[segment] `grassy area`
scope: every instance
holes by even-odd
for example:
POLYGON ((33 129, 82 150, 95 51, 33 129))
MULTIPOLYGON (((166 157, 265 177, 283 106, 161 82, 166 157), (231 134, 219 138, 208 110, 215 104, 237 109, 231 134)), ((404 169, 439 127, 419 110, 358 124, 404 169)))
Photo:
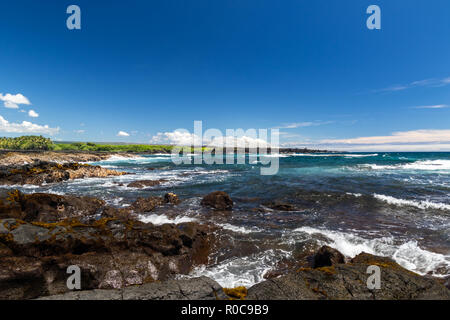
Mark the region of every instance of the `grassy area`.
POLYGON ((54 142, 51 150, 58 151, 89 151, 112 152, 136 152, 167 153, 172 150, 173 146, 167 145, 153 145, 133 144, 129 145, 103 144, 90 143, 90 142, 85 143, 81 142, 71 143, 64 143, 54 142))
POLYGON ((84 151, 107 152, 138 152, 146 153, 144 152, 155 153, 167 153, 172 150, 173 146, 167 145, 124 144, 100 144, 88 142, 71 142, 67 143, 63 142, 53 142, 51 139, 40 136, 20 136, 22 137, 10 138, 4 137, 0 139, 0 149, 7 150, 42 150, 65 151, 84 151))

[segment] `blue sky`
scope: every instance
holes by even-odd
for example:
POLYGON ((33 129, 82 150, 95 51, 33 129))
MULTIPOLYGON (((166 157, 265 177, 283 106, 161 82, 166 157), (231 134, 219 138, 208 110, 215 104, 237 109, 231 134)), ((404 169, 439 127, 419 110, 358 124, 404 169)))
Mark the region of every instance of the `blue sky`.
POLYGON ((31 1, 18 0, 0 2, 0 117, 0 135, 16 136, 28 133, 40 133, 58 140, 150 142, 178 128, 193 130, 193 120, 202 120, 205 128, 280 128, 280 143, 286 146, 321 147, 359 151, 380 150, 450 150, 450 4, 449 0, 411 1, 349 0, 341 1, 309 0, 183 1, 179 0, 151 1, 31 1), (366 9, 371 3, 381 7, 381 30, 368 30, 366 9), (66 8, 74 3, 81 8, 81 30, 68 30, 66 8))

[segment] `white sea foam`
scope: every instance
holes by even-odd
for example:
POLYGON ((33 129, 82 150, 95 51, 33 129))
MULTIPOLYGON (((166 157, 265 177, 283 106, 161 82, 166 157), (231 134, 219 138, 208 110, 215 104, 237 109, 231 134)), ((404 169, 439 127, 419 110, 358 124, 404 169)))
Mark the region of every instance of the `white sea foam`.
POLYGON ((417 241, 411 241, 395 244, 393 237, 385 237, 370 239, 366 239, 354 234, 309 227, 302 227, 294 230, 294 232, 303 232, 310 235, 315 234, 320 234, 325 236, 332 241, 327 244, 349 257, 353 257, 362 252, 382 256, 387 256, 392 258, 403 267, 419 274, 424 275, 431 272, 436 276, 442 276, 444 275, 433 273, 439 268, 444 268, 450 271, 450 255, 445 255, 425 250, 419 247, 417 241))
POLYGON ((374 197, 379 200, 386 202, 386 203, 398 206, 410 206, 415 207, 421 209, 433 209, 446 210, 450 210, 450 204, 441 203, 428 201, 429 200, 410 200, 394 198, 395 197, 385 195, 377 194, 373 194, 374 197))
POLYGON ((256 227, 251 227, 246 228, 241 226, 236 226, 226 223, 224 224, 217 224, 224 229, 229 230, 234 232, 239 233, 247 234, 257 232, 261 232, 262 230, 256 227))
POLYGON ((363 195, 359 193, 350 193, 348 192, 345 194, 350 195, 351 195, 355 197, 360 197, 363 195))
POLYGON ((151 223, 155 225, 170 224, 177 224, 196 221, 196 219, 188 217, 182 216, 184 217, 177 217, 173 219, 171 219, 165 215, 150 214, 148 215, 139 215, 138 218, 141 221, 145 223, 151 223))
POLYGON ((412 170, 435 171, 450 171, 450 160, 423 160, 410 163, 401 164, 393 165, 366 164, 359 165, 358 167, 362 168, 366 168, 374 170, 412 170))
POLYGON ((275 263, 285 257, 289 256, 288 252, 281 250, 275 250, 271 249, 269 250, 245 257, 239 257, 228 259, 215 265, 207 267, 203 266, 200 266, 194 269, 189 275, 189 277, 193 277, 206 276, 211 278, 218 282, 222 286, 228 288, 233 288, 239 286, 249 287, 264 280, 263 275, 272 269, 275 263))
POLYGON ((113 155, 107 159, 100 161, 101 162, 113 162, 128 161, 132 161, 145 159, 145 157, 140 156, 136 156, 130 157, 117 155, 113 155))
POLYGON ((299 154, 293 154, 290 156, 298 156, 317 157, 341 157, 352 158, 371 157, 378 156, 378 154, 374 153, 376 154, 307 154, 301 153, 299 154))

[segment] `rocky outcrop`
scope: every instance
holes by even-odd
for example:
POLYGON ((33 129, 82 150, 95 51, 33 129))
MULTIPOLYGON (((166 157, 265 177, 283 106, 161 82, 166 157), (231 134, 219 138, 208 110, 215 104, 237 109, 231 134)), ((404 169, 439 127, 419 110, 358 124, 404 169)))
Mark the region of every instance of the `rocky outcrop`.
POLYGON ((0 193, 0 218, 15 218, 27 221, 48 222, 56 222, 64 219, 77 217, 84 218, 89 217, 101 212, 101 210, 105 205, 105 201, 94 198, 83 196, 79 197, 68 195, 61 195, 42 193, 24 194, 17 190, 12 190, 6 192, 0 193))
POLYGON ((229 195, 226 193, 222 191, 216 191, 207 195, 202 199, 201 204, 201 205, 211 207, 218 210, 231 210, 233 206, 233 202, 229 195))
POLYGON ((345 258, 343 254, 342 254, 337 250, 328 246, 322 246, 314 255, 312 261, 312 267, 315 268, 331 266, 339 264, 345 263, 345 258))
POLYGON ((75 219, 69 219, 54 223, 30 222, 11 218, 0 220, 0 299, 25 299, 67 292, 66 282, 68 265, 78 265, 81 270, 81 289, 114 289, 161 280, 169 279, 178 274, 187 274, 194 265, 208 263, 210 227, 189 223, 174 225, 169 224, 157 226, 132 220, 122 220, 111 218, 104 218, 88 224, 75 219))
POLYGON ((73 179, 77 179, 93 177, 100 177, 117 176, 125 174, 127 173, 86 164, 72 163, 67 163, 63 164, 51 162, 36 161, 32 163, 20 166, 6 166, 0 167, 0 184, 5 185, 23 185, 25 184, 40 185, 44 183, 51 183, 60 182, 73 179))
POLYGON ((309 299, 313 300, 320 299, 337 299, 380 300, 391 299, 395 300, 402 299, 450 299, 450 291, 436 279, 418 275, 405 269, 389 258, 374 256, 363 252, 348 263, 342 263, 341 254, 328 248, 322 248, 314 257, 319 257, 320 265, 324 261, 333 265, 313 268, 300 268, 294 272, 256 284, 248 290, 248 299, 277 299, 298 300, 309 299), (367 282, 371 274, 367 272, 367 268, 372 265, 378 266, 381 271, 381 289, 368 289, 367 282))
POLYGON ((297 210, 295 206, 286 202, 278 201, 271 201, 273 202, 264 203, 264 206, 274 210, 285 211, 293 211, 297 210))
MULTIPOLYGON (((105 160, 118 153, 92 152, 79 152, 75 151, 67 152, 54 152, 50 151, 34 152, 23 152, 6 152, 0 153, 0 166, 23 165, 32 163, 36 161, 55 162, 61 163, 76 162, 95 162, 105 160)), ((134 155, 123 153, 121 153, 120 156, 125 157, 131 157, 134 155)))
POLYGON ((211 279, 206 277, 200 277, 196 278, 179 280, 169 280, 161 282, 157 282, 149 283, 138 286, 133 286, 115 290, 103 290, 99 289, 84 291, 75 291, 63 294, 39 298, 39 300, 208 300, 227 299, 227 297, 218 283, 211 279))
POLYGON ((180 203, 180 200, 176 194, 170 192, 170 193, 165 194, 164 199, 165 202, 168 203, 176 205, 180 203))
POLYGON ((142 180, 134 181, 128 184, 127 187, 137 188, 141 189, 144 188, 158 185, 168 180, 162 179, 159 180, 142 180))
POLYGON ((135 218, 137 213, 143 213, 153 211, 156 207, 166 204, 178 204, 179 200, 176 194, 172 193, 168 193, 163 197, 159 197, 151 196, 147 198, 137 198, 137 200, 127 207, 119 208, 107 206, 105 201, 96 198, 84 196, 63 195, 40 193, 25 194, 16 189, 13 190, 0 192, 0 219, 5 218, 14 218, 30 222, 58 222, 65 219, 74 218, 80 219, 83 222, 91 222, 99 217, 116 218, 126 219, 135 218))

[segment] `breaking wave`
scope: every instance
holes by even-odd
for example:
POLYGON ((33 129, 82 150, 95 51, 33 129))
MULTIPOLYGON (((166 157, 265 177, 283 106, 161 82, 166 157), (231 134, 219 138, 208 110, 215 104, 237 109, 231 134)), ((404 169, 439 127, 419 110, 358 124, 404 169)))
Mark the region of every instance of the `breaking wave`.
POLYGON ((410 200, 394 198, 395 197, 385 195, 377 194, 372 195, 377 199, 385 202, 392 205, 401 206, 410 206, 415 207, 421 209, 431 209, 446 210, 450 210, 450 204, 441 203, 433 202, 426 200, 410 200))
POLYGON ((183 223, 196 221, 196 219, 188 217, 177 217, 173 219, 171 219, 165 215, 149 214, 151 215, 139 215, 138 218, 141 222, 147 223, 151 223, 155 225, 172 224, 179 224, 183 223))
POLYGON ((431 272, 435 276, 441 277, 446 276, 435 271, 441 269, 447 270, 446 274, 450 269, 450 255, 445 255, 425 250, 419 247, 417 241, 409 241, 397 244, 392 237, 385 237, 370 239, 366 239, 354 234, 309 227, 302 227, 294 230, 294 232, 302 232, 310 235, 317 234, 322 235, 331 240, 327 244, 349 257, 353 257, 362 252, 364 252, 375 255, 390 257, 402 266, 407 269, 422 275, 427 274, 431 272))

